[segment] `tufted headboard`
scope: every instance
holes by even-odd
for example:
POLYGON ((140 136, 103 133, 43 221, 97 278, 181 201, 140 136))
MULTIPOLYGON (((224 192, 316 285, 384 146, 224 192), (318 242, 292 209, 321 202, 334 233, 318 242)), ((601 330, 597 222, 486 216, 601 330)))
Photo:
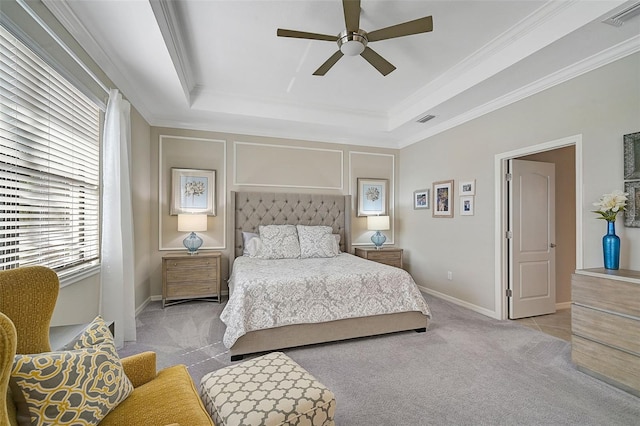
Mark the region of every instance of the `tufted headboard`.
POLYGON ((351 246, 350 239, 351 195, 303 194, 256 192, 236 192, 232 191, 230 199, 231 208, 230 217, 232 222, 234 249, 232 254, 234 258, 242 255, 243 247, 242 232, 253 232, 258 233, 259 225, 280 224, 323 225, 333 227, 333 233, 340 234, 340 250, 344 252, 350 252, 351 246))

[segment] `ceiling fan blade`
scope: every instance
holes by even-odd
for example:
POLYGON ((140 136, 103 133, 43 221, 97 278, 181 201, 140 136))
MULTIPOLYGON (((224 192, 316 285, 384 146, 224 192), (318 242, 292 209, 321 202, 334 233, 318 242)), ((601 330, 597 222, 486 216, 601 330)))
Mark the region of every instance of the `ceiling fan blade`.
POLYGON ((343 55, 343 53, 339 50, 338 50, 313 73, 313 75, 322 76, 324 76, 335 64, 343 55))
POLYGON ((388 75, 397 68, 394 66, 381 56, 370 48, 367 46, 361 54, 361 56, 365 59, 374 67, 384 76, 388 75))
POLYGON ((345 20, 346 30, 349 32, 356 32, 359 28, 360 15, 361 11, 360 0, 343 0, 343 8, 345 20))
POLYGON ((421 18, 392 26, 370 32, 366 35, 369 42, 377 41, 416 34, 433 31, 433 21, 431 16, 421 18))
POLYGON ((338 38, 337 36, 333 36, 329 35, 314 33, 293 30, 281 29, 277 29, 277 36, 281 37, 285 37, 307 39, 320 40, 331 41, 336 42, 338 38))

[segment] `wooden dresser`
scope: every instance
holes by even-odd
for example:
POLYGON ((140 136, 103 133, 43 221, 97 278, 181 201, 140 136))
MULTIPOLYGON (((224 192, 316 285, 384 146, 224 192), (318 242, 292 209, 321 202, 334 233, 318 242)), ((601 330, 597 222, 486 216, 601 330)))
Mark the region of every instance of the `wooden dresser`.
POLYGON ((221 252, 207 252, 194 255, 184 253, 167 255, 163 256, 162 267, 163 290, 162 299, 163 308, 168 305, 173 304, 179 301, 203 298, 216 298, 219 303, 221 299, 220 272, 221 252))
POLYGON ((374 248, 359 248, 355 248, 355 255, 369 260, 403 269, 403 249, 397 248, 383 248, 378 250, 374 248))
POLYGON ((594 376, 635 395, 640 396, 640 271, 622 270, 613 271, 602 268, 576 270, 572 277, 572 360, 581 371, 594 376))

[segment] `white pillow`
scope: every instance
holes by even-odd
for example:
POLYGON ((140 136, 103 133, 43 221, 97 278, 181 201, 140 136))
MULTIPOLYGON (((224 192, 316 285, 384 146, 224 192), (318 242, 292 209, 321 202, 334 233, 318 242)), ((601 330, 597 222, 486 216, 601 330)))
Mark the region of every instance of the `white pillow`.
POLYGON ((296 226, 292 225, 259 225, 259 232, 260 238, 262 245, 258 257, 266 259, 288 259, 300 257, 300 246, 296 226))
POLYGON ((332 228, 328 226, 311 226, 297 225, 298 236, 300 243, 300 258, 324 258, 337 256, 339 252, 337 241, 332 232, 332 228))
POLYGON ((262 243, 261 239, 258 237, 254 237, 250 239, 245 247, 243 256, 253 257, 251 258, 261 257, 262 243))
POLYGON ((249 242, 255 238, 259 238, 259 234, 250 232, 242 232, 243 244, 243 256, 250 256, 249 252, 248 251, 249 242))

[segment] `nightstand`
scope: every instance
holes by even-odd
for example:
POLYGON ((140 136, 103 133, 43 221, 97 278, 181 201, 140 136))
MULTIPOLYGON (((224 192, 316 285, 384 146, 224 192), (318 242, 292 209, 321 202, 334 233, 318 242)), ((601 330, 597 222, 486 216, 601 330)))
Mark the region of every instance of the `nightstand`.
POLYGON ((383 248, 378 250, 374 248, 359 248, 355 248, 355 255, 369 260, 403 269, 403 249, 395 248, 383 248))
POLYGON ((214 297, 219 303, 221 302, 220 275, 221 252, 208 252, 195 255, 183 254, 163 255, 162 262, 163 291, 162 298, 162 307, 184 301, 196 299, 203 299, 211 301, 214 297))

